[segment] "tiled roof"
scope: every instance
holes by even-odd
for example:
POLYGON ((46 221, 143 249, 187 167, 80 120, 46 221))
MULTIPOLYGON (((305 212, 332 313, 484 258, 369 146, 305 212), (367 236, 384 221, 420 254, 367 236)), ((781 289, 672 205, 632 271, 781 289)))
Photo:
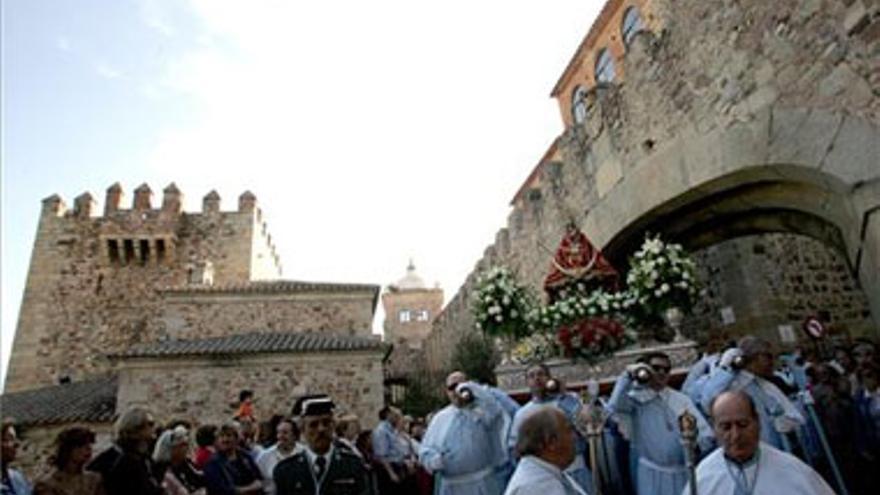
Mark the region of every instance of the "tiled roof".
POLYGON ((136 345, 126 352, 110 356, 116 358, 139 357, 176 357, 239 354, 274 353, 303 353, 382 349, 383 343, 377 339, 338 335, 330 333, 287 333, 255 333, 194 340, 172 340, 136 345))
POLYGON ((200 286, 196 285, 188 286, 165 287, 160 291, 168 293, 266 293, 289 292, 347 292, 368 291, 376 293, 380 292, 380 286, 372 284, 332 283, 324 282, 314 282, 287 280, 278 280, 274 281, 252 281, 243 283, 220 285, 200 286))
POLYGON ((3 417, 13 417, 19 425, 36 425, 59 424, 77 422, 110 422, 115 414, 117 383, 115 377, 103 377, 97 379, 52 386, 38 389, 4 394, 1 400, 3 417))

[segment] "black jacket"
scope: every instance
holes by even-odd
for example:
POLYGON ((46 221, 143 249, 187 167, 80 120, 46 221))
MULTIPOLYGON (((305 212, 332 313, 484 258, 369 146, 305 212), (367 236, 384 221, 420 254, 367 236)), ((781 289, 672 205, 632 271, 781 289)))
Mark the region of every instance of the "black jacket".
POLYGON ((273 476, 276 486, 277 495, 363 495, 368 493, 368 488, 366 472, 362 459, 342 445, 336 443, 325 475, 320 483, 320 491, 316 490, 316 480, 305 452, 300 452, 280 462, 273 471, 273 476))

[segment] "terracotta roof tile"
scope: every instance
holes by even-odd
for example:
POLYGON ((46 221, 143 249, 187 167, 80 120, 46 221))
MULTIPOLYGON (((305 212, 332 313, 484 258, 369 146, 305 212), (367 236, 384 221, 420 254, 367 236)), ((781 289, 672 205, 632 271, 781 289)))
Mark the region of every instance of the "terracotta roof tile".
POLYGON ((181 286, 167 287, 160 289, 162 292, 173 293, 239 293, 246 292, 265 293, 288 292, 345 292, 368 291, 376 293, 380 292, 380 286, 372 284, 332 283, 324 282, 312 282, 288 280, 278 280, 276 281, 252 281, 244 283, 206 286, 181 286))
POLYGON ((330 333, 254 333, 204 339, 184 340, 171 340, 137 345, 122 353, 111 355, 112 358, 156 357, 174 357, 239 354, 274 353, 301 353, 383 349, 383 343, 377 339, 338 335, 330 333))
POLYGON ((116 407, 117 382, 115 377, 104 377, 96 379, 53 386, 38 389, 4 394, 0 400, 4 417, 12 417, 21 425, 35 425, 58 424, 77 422, 108 422, 112 420, 116 407))

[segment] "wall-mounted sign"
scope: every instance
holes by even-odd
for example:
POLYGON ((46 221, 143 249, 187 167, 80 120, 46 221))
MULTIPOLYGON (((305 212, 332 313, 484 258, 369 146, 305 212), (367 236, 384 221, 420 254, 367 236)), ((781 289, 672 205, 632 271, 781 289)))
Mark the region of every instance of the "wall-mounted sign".
POLYGON ((780 340, 784 343, 795 343, 797 340, 795 333, 794 327, 789 324, 784 324, 777 327, 780 340))
POLYGON ((804 320, 803 325, 803 330, 811 337, 815 339, 820 339, 824 336, 825 332, 825 328, 821 321, 817 317, 813 316, 809 316, 804 320))
POLYGON ((733 308, 730 306, 724 306, 720 312, 723 325, 727 326, 732 325, 736 322, 735 314, 733 308))

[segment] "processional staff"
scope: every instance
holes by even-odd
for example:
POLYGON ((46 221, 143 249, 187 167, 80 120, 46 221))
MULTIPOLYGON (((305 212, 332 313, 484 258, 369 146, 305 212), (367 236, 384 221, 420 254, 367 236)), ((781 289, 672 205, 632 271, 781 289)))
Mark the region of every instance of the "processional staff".
POLYGON ((698 432, 697 421, 696 417, 686 410, 678 417, 678 419, 681 441, 684 449, 685 459, 689 477, 689 491, 690 495, 697 495, 696 464, 696 445, 698 432))
POLYGON ((583 405, 575 425, 579 432, 588 439, 590 458, 590 464, 592 475, 593 495, 601 495, 600 473, 598 459, 605 422, 607 418, 607 414, 598 398, 598 383, 592 382, 582 396, 583 405))

